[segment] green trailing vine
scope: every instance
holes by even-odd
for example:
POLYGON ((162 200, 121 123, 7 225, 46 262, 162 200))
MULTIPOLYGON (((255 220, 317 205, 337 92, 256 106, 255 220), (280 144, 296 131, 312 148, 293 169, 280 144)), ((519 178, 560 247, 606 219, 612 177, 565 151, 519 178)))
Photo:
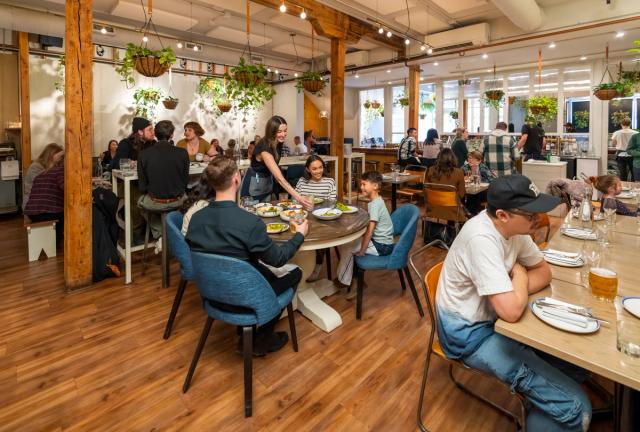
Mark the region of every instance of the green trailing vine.
POLYGON ((588 110, 583 110, 581 111, 577 111, 573 112, 573 126, 577 129, 589 129, 589 116, 590 114, 588 110))
POLYGON ((55 73, 56 71, 56 79, 54 82, 54 88, 60 92, 64 95, 65 93, 65 56, 61 55, 58 59, 58 64, 57 62, 55 73))
POLYGON ((141 57, 147 57, 151 56, 157 58, 159 63, 168 67, 170 67, 176 62, 176 56, 174 52, 170 47, 166 47, 160 50, 151 50, 147 48, 136 45, 132 43, 128 43, 126 47, 125 54, 122 64, 116 67, 116 71, 121 77, 121 81, 125 82, 128 89, 135 85, 135 79, 133 75, 133 70, 135 67, 136 58, 141 57))
POLYGON ((403 108, 409 106, 409 98, 405 91, 403 91, 395 100, 393 105, 398 106, 403 108))
POLYGON ((229 98, 228 91, 222 79, 213 77, 205 77, 199 81, 197 91, 197 93, 200 97, 199 107, 205 111, 210 113, 217 117, 223 114, 223 112, 219 107, 219 105, 224 107, 224 104, 233 105, 231 100, 229 98))
POLYGON ((536 121, 540 121, 542 122, 554 119, 557 114, 557 98, 546 96, 532 96, 527 99, 523 99, 521 103, 522 106, 527 109, 528 116, 533 117, 536 121))
POLYGON ((431 95, 425 95, 421 94, 420 109, 426 111, 432 112, 435 110, 436 106, 436 99, 435 94, 431 95))
POLYGON ((314 71, 307 71, 297 78, 295 87, 299 93, 305 90, 309 91, 309 92, 318 96, 322 96, 322 92, 326 85, 326 81, 324 80, 322 75, 318 72, 314 71))
POLYGON ((499 89, 494 89, 492 90, 488 90, 484 92, 483 97, 483 101, 485 106, 492 107, 498 111, 504 104, 504 98, 505 94, 503 90, 499 89))
POLYGON ((244 57, 241 57, 237 66, 231 68, 230 72, 225 74, 226 86, 226 91, 229 99, 234 102, 235 108, 245 114, 261 108, 265 102, 269 101, 274 97, 276 93, 272 86, 264 81, 267 71, 263 65, 246 64, 244 57))
POLYGON ((135 109, 135 116, 145 118, 151 120, 155 118, 155 110, 163 95, 162 91, 158 88, 148 87, 150 88, 140 88, 133 94, 135 109))

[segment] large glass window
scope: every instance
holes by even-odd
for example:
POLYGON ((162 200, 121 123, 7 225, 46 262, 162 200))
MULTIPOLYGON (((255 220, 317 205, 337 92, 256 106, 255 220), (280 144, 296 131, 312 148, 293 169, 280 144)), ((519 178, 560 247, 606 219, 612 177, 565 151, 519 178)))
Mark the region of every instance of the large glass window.
POLYGON ((466 124, 468 132, 474 133, 479 132, 480 124, 480 102, 481 104, 480 95, 480 78, 471 78, 470 83, 464 86, 464 97, 467 101, 466 124))
POLYGON ((391 121, 392 129, 391 139, 392 143, 399 143, 406 134, 405 125, 405 109, 406 108, 395 102, 400 98, 408 96, 405 91, 405 86, 397 86, 392 88, 392 99, 393 101, 391 113, 392 117, 391 121))
POLYGON ((384 100, 384 88, 373 89, 360 91, 360 142, 366 144, 371 144, 380 142, 384 143, 384 108, 383 104, 384 100))
POLYGON ((632 120, 632 128, 637 127, 637 119, 633 122, 635 116, 633 115, 635 102, 633 97, 629 97, 627 98, 619 98, 609 101, 609 107, 608 132, 612 133, 621 128, 620 121, 626 117, 632 120))
POLYGON ((443 98, 444 96, 443 105, 443 131, 438 131, 441 133, 445 133, 453 131, 458 125, 458 83, 456 79, 452 81, 445 81, 443 84, 443 98), (456 113, 455 120, 451 115, 452 111, 456 113))
POLYGON ((425 141, 428 129, 436 128, 436 103, 435 84, 430 83, 420 85, 420 96, 419 101, 420 105, 419 112, 419 124, 418 128, 419 132, 419 141, 425 141))
POLYGON ((573 132, 580 133, 589 132, 590 101, 590 97, 569 97, 565 99, 565 123, 570 123, 573 127, 573 132))

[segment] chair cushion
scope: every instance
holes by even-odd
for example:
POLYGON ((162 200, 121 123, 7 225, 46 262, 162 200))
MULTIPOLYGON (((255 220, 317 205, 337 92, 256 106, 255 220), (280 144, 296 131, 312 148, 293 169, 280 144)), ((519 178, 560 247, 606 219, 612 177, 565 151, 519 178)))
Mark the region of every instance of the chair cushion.
POLYGON ((356 256, 355 261, 358 267, 364 270, 373 269, 388 269, 388 267, 391 255, 383 256, 366 255, 362 256, 356 256))

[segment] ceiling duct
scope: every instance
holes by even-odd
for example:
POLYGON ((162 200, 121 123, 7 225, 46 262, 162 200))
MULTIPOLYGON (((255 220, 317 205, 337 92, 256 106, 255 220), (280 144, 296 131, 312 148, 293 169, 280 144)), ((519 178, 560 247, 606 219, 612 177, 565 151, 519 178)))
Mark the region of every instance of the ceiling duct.
POLYGON ((492 3, 516 26, 525 31, 532 31, 540 27, 543 21, 543 11, 539 6, 535 0, 492 0, 492 3))
POLYGON ((489 44, 490 27, 488 23, 480 23, 429 35, 425 37, 424 42, 433 48, 434 52, 439 52, 451 50, 456 50, 489 44))

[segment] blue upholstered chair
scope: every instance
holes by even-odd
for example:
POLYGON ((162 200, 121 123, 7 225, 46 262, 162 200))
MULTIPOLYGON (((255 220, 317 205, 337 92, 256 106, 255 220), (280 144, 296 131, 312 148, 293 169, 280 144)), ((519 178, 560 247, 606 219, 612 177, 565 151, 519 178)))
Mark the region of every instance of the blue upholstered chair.
POLYGON ((408 255, 416 236, 417 228, 417 223, 420 211, 415 205, 410 204, 406 204, 396 210, 391 216, 394 228, 394 236, 400 236, 391 254, 386 256, 376 256, 370 255, 356 256, 354 270, 357 275, 357 301, 356 318, 360 321, 362 313, 363 288, 364 274, 365 270, 374 269, 380 269, 397 270, 400 280, 403 293, 406 288, 403 273, 405 275, 415 301, 420 316, 423 317, 424 313, 417 292, 407 265, 408 255))
POLYGON ((173 211, 166 216, 167 236, 167 240, 172 254, 180 263, 181 278, 167 323, 164 334, 164 339, 168 339, 171 333, 173 324, 188 282, 194 280, 193 268, 191 260, 190 250, 181 231, 183 220, 183 215, 178 211, 173 211))
POLYGON ((248 262, 224 256, 198 252, 191 252, 194 274, 207 317, 183 387, 183 393, 188 390, 194 372, 214 319, 243 327, 244 386, 245 394, 245 417, 252 416, 252 382, 253 328, 266 324, 280 314, 283 308, 287 308, 293 350, 298 351, 295 323, 291 302, 295 291, 291 287, 277 297, 267 280, 248 262), (233 308, 221 307, 225 305, 233 308))

